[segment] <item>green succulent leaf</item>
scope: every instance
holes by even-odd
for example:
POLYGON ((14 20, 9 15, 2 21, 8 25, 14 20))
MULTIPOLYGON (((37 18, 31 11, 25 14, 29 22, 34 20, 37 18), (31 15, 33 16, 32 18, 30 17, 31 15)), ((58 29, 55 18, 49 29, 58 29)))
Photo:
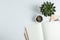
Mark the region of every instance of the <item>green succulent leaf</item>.
POLYGON ((46 16, 51 16, 53 14, 55 14, 53 13, 57 11, 55 10, 56 6, 55 8, 54 3, 48 2, 49 1, 45 2, 41 5, 40 9, 43 15, 46 16))

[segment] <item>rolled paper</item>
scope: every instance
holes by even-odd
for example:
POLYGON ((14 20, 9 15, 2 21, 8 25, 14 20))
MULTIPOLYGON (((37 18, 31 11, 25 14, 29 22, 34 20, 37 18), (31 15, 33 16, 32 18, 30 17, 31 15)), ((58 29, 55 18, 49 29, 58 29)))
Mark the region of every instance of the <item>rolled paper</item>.
POLYGON ((51 22, 52 21, 56 20, 56 16, 54 15, 53 14, 50 18, 51 22))
POLYGON ((24 36, 26 40, 30 40, 29 39, 28 33, 26 27, 25 29, 24 36))
POLYGON ((24 33, 25 40, 27 40, 26 33, 24 33))

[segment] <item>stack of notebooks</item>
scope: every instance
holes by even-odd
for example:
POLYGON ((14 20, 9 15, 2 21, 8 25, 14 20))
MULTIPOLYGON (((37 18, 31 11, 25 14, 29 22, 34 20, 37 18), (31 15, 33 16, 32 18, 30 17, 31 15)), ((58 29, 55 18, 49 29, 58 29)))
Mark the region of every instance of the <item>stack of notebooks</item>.
POLYGON ((50 21, 52 22, 47 22, 40 24, 42 23, 36 23, 31 25, 25 26, 24 36, 26 40, 60 40, 60 22, 58 21, 50 21))
POLYGON ((43 34, 42 30, 41 23, 37 23, 39 24, 35 24, 29 25, 25 27, 24 36, 26 40, 43 40, 43 34))

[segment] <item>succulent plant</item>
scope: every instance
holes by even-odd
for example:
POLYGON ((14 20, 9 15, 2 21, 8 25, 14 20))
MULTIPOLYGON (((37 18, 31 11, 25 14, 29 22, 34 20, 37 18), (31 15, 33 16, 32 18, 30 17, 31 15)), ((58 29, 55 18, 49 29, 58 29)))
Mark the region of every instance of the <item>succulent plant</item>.
POLYGON ((44 5, 43 3, 42 6, 40 8, 43 15, 47 17, 47 16, 51 16, 53 14, 55 14, 53 13, 57 10, 55 10, 56 6, 55 8, 54 3, 48 2, 49 1, 45 2, 44 1, 44 5))

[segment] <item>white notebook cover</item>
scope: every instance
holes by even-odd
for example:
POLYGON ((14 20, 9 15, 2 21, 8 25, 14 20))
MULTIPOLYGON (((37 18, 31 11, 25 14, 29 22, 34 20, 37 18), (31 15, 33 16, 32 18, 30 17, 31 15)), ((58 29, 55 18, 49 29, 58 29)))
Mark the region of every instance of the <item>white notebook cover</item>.
POLYGON ((41 23, 35 23, 37 24, 27 25, 26 28, 28 33, 29 39, 30 40, 43 40, 43 35, 41 23))

